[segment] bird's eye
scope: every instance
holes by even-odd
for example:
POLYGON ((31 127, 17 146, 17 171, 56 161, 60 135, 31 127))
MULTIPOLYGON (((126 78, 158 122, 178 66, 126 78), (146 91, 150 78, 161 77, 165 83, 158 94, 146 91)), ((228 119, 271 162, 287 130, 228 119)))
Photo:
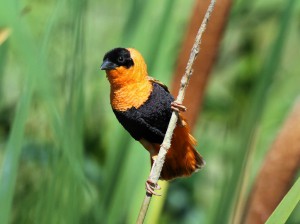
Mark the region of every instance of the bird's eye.
POLYGON ((123 63, 125 60, 123 56, 119 56, 118 61, 118 62, 123 63))

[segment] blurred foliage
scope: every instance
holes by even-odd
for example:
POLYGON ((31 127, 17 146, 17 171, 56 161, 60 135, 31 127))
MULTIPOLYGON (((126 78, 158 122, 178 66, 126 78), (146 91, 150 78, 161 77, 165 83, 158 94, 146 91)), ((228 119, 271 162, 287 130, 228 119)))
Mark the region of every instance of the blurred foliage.
MULTIPOLYGON (((149 154, 123 130, 113 115, 109 103, 109 85, 103 72, 99 69, 104 53, 113 47, 122 46, 134 47, 140 50, 147 61, 150 74, 165 83, 169 83, 194 1, 181 0, 149 1, 134 0, 128 1, 84 1, 24 0, 20 1, 2 0, 0 4, 0 28, 10 28, 12 32, 8 39, 0 45, 0 185, 0 223, 134 223, 144 196, 144 183, 150 169, 149 154)), ((190 178, 172 181, 167 192, 160 198, 153 199, 146 223, 231 223, 236 201, 245 196, 240 194, 241 181, 246 181, 246 195, 250 189, 254 178, 259 169, 266 151, 272 142, 291 106, 299 95, 300 71, 299 61, 300 47, 298 43, 300 35, 300 5, 298 1, 268 0, 245 1, 239 0, 234 3, 217 62, 206 92, 204 107, 195 132, 199 145, 198 150, 206 157, 207 167, 190 178), (243 169, 250 162, 250 169, 243 169), (293 3, 293 8, 285 6, 293 3)), ((300 223, 300 210, 299 205, 289 218, 288 223, 300 223)))

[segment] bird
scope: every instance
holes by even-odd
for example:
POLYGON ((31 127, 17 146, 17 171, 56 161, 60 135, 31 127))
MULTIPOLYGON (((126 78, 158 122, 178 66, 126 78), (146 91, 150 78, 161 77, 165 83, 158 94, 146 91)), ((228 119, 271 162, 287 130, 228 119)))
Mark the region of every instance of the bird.
MULTIPOLYGON (((154 78, 148 75, 147 66, 143 57, 139 51, 133 48, 129 48, 117 47, 105 53, 100 69, 105 70, 107 78, 110 84, 110 103, 113 111, 117 119, 135 140, 139 141, 142 145, 150 154, 151 167, 157 157, 162 143, 173 111, 178 113, 178 121, 171 140, 171 146, 166 155, 165 161, 159 179, 168 181, 176 178, 189 176, 203 167, 206 164, 203 158, 195 148, 197 141, 190 133, 189 125, 181 113, 186 111, 186 107, 174 100, 166 85, 154 78)), ((146 191, 148 194, 160 195, 154 191, 162 189, 148 178, 145 185, 146 191)))

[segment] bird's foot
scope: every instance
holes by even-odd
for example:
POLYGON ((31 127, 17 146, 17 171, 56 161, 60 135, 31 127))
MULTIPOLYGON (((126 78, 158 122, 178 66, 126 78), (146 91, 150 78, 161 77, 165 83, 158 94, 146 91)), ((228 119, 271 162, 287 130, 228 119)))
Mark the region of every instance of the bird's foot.
POLYGON ((148 179, 145 184, 146 191, 147 193, 152 195, 161 196, 161 194, 156 193, 155 190, 160 190, 161 188, 158 184, 154 184, 151 180, 148 179))
MULTIPOLYGON (((179 103, 175 101, 171 103, 171 109, 174 111, 178 112, 182 111, 180 112, 184 112, 188 109, 180 103, 179 103)), ((178 119, 178 123, 177 123, 180 127, 184 127, 186 124, 186 122, 184 120, 183 121, 179 115, 178 119)))
POLYGON ((174 100, 171 104, 171 108, 173 111, 180 112, 184 112, 188 109, 180 103, 179 103, 175 101, 174 100))

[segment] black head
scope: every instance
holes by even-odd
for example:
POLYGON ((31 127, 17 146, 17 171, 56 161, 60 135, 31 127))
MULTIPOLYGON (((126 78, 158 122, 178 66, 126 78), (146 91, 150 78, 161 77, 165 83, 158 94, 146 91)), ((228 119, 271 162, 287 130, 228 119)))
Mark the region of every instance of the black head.
POLYGON ((115 48, 105 54, 103 60, 103 62, 100 68, 102 69, 100 70, 110 70, 115 69, 120 66, 125 66, 123 67, 129 68, 134 65, 134 63, 131 57, 129 50, 128 50, 125 48, 115 48))

